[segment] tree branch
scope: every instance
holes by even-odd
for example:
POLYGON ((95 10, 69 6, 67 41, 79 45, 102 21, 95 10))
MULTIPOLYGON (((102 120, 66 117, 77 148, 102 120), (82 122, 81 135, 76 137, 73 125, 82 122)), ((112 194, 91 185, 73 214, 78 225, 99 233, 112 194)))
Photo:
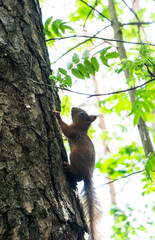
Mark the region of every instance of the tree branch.
MULTIPOLYGON (((153 77, 155 77, 155 74, 151 72, 148 66, 146 66, 148 65, 144 63, 144 64, 146 67, 149 74, 153 77)), ((153 65, 155 66, 154 63, 153 65)))
POLYGON ((130 44, 143 45, 148 45, 148 44, 152 46, 155 46, 155 44, 150 43, 146 43, 132 42, 120 40, 114 39, 105 38, 101 37, 93 36, 77 35, 71 35, 73 36, 61 37, 51 38, 46 40, 46 42, 54 40, 62 40, 72 38, 76 38, 74 37, 79 38, 84 38, 97 39, 107 41, 118 42, 130 44))
MULTIPOLYGON (((93 9, 91 9, 86 18, 84 23, 83 28, 84 28, 89 17, 93 11, 93 9)), ((95 8, 97 6, 98 2, 98 0, 96 0, 93 7, 95 8)))
POLYGON ((134 11, 133 9, 129 7, 125 1, 126 0, 122 0, 123 2, 126 6, 135 16, 138 22, 140 22, 140 20, 138 16, 134 11))
POLYGON ((125 23, 121 24, 121 26, 130 25, 147 25, 154 24, 155 22, 155 21, 151 22, 133 22, 125 23))
MULTIPOLYGON (((150 152, 154 152, 153 145, 151 141, 147 127, 145 122, 140 116, 140 118, 137 125, 142 143, 144 148, 145 156, 147 157, 150 152)), ((109 10, 111 19, 113 23, 112 28, 113 26, 114 34, 114 38, 122 41, 123 40, 123 36, 122 31, 120 27, 121 26, 118 20, 118 18, 116 12, 115 5, 113 0, 108 0, 109 6, 109 10)), ((127 56, 125 48, 123 43, 122 42, 118 42, 120 43, 117 43, 118 52, 120 53, 120 59, 127 59, 127 56)), ((129 92, 130 97, 132 105, 134 105, 135 99, 135 92, 134 90, 129 92)), ((127 67, 124 71, 126 79, 129 79, 130 77, 129 67, 128 69, 127 67)))
MULTIPOLYGON (((134 90, 138 88, 140 88, 149 83, 155 81, 155 77, 154 79, 152 79, 142 84, 128 89, 116 91, 107 93, 90 94, 80 92, 74 91, 64 87, 60 87, 54 86, 55 88, 59 89, 73 93, 81 95, 84 95, 88 97, 89 98, 97 96, 105 96, 110 95, 117 94, 130 91, 134 90)), ((28 78, 28 80, 33 82, 39 85, 41 85, 53 87, 51 84, 48 84, 40 83, 32 79, 28 78)))
POLYGON ((119 178, 112 180, 97 187, 97 188, 102 187, 106 185, 110 184, 119 180, 130 177, 130 176, 144 172, 144 170, 140 170, 129 174, 125 176, 123 176, 119 178))
POLYGON ((69 50, 64 53, 51 64, 54 64, 63 57, 70 52, 83 44, 84 44, 92 39, 89 39, 91 38, 87 39, 86 40, 79 43, 73 47, 69 49, 69 50))
MULTIPOLYGON (((138 22, 139 23, 140 23, 140 20, 138 16, 133 9, 129 7, 125 1, 126 0, 122 0, 127 8, 133 13, 136 18, 138 22)), ((139 24, 137 25, 138 31, 139 40, 141 41, 140 30, 141 24, 139 24)))
MULTIPOLYGON (((91 41, 91 38, 87 39, 79 43, 64 53, 57 59, 52 63, 54 64, 64 56, 69 53, 69 52, 82 45, 83 44, 84 44, 89 41, 91 41)), ((100 30, 96 33, 92 36, 94 37, 98 34, 104 30, 108 27, 112 25, 108 25, 106 26, 101 30, 100 30)))
POLYGON ((83 0, 79 0, 82 2, 95 11, 101 16, 106 19, 110 22, 111 22, 110 19, 109 19, 104 15, 101 13, 96 9, 94 9, 96 8, 92 6, 87 3, 83 0))

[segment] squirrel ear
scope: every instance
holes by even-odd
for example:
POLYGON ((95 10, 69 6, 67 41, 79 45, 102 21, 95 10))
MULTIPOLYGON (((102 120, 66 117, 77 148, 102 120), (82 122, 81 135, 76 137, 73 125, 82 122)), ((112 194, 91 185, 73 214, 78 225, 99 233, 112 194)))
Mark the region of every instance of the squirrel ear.
POLYGON ((95 116, 91 115, 90 117, 89 115, 90 121, 91 122, 92 122, 96 120, 97 116, 95 116))

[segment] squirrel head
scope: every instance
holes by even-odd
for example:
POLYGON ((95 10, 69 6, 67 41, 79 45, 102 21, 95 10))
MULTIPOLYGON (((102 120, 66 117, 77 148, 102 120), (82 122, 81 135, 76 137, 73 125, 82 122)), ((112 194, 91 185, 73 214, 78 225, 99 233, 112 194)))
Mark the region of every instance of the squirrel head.
POLYGON ((88 115, 87 112, 80 108, 73 107, 72 110, 71 114, 73 122, 78 126, 87 130, 90 126, 93 121, 96 121, 94 120, 98 117, 93 115, 88 115))

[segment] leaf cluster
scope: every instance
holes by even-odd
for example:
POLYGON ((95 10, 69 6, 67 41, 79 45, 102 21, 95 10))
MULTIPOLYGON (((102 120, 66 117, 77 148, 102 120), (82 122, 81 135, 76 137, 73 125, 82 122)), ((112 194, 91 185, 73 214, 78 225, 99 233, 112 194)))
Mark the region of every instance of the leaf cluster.
POLYGON ((98 168, 99 169, 101 173, 107 173, 109 177, 113 180, 126 175, 127 174, 140 170, 142 165, 142 160, 145 158, 144 153, 142 147, 138 147, 135 142, 132 142, 132 144, 122 147, 119 148, 118 153, 112 153, 107 155, 106 159, 100 159, 96 164, 96 168, 98 168))
MULTIPOLYGON (((63 36, 66 32, 66 30, 71 30, 69 31, 74 32, 74 29, 68 25, 64 21, 60 19, 57 19, 53 21, 52 22, 53 18, 54 17, 51 17, 47 19, 44 25, 44 32, 47 40, 48 39, 49 39, 57 37, 63 37, 63 36)), ((50 47, 54 45, 55 40, 51 40, 50 42, 47 42, 47 45, 51 46, 50 47)))
POLYGON ((144 189, 143 194, 143 195, 148 194, 152 193, 150 192, 155 192, 155 154, 150 153, 148 157, 145 165, 145 169, 144 178, 142 180, 145 184, 143 188, 144 189))
MULTIPOLYGON (((155 106, 155 101, 154 103, 155 95, 155 87, 154 82, 153 82, 146 85, 142 88, 137 90, 135 94, 135 101, 133 106, 131 108, 131 102, 129 98, 128 94, 124 93, 118 94, 120 95, 115 95, 108 97, 105 99, 99 102, 99 107, 100 105, 101 110, 104 114, 108 113, 110 114, 114 112, 118 114, 120 116, 122 111, 127 110, 125 111, 129 111, 129 116, 134 114, 133 122, 135 126, 138 122, 141 116, 144 120, 149 122, 154 120, 155 117, 153 113, 155 106)), ((127 82, 129 88, 134 86, 138 81, 148 81, 152 78, 151 77, 145 65, 149 66, 150 71, 154 72, 154 59, 151 55, 152 53, 152 49, 148 46, 141 46, 141 47, 137 49, 138 53, 138 57, 136 57, 133 61, 129 59, 124 60, 118 64, 116 68, 115 67, 115 72, 118 74, 127 70, 128 68, 130 75, 130 76, 127 82)), ((132 54, 129 55, 132 57, 132 54)), ((134 53, 133 56, 135 55, 134 53)))
POLYGON ((154 83, 150 83, 150 84, 146 86, 142 89, 137 90, 136 95, 135 93, 136 99, 133 106, 131 111, 129 115, 134 115, 134 119, 133 122, 135 126, 138 122, 140 117, 142 117, 144 120, 149 122, 154 120, 155 118, 153 112, 155 108, 155 101, 154 103, 155 95, 155 88, 154 83))
POLYGON ((55 83, 57 83, 62 87, 71 87, 72 85, 72 76, 73 76, 79 79, 85 80, 86 78, 90 78, 90 76, 95 76, 96 72, 100 71, 99 70, 100 63, 99 62, 100 59, 102 64, 106 66, 106 67, 110 67, 108 60, 111 59, 118 58, 119 56, 120 55, 116 52, 115 51, 111 52, 106 52, 112 47, 107 47, 97 52, 91 57, 90 56, 90 52, 89 50, 85 50, 83 53, 81 59, 80 56, 76 53, 74 53, 72 57, 72 61, 68 63, 67 69, 62 68, 58 68, 58 70, 56 76, 51 74, 49 78, 55 81, 55 83), (98 55, 99 57, 99 60, 98 58, 95 56, 98 55))
POLYGON ((121 93, 123 94, 115 95, 115 94, 101 101, 99 101, 99 105, 101 112, 101 113, 105 114, 109 113, 108 114, 116 113, 120 116, 121 116, 121 112, 124 111, 130 111, 132 107, 131 104, 131 100, 130 102, 129 97, 127 93, 121 93))
MULTIPOLYGON (((139 225, 137 217, 139 214, 140 213, 144 216, 145 213, 147 213, 148 207, 148 205, 145 205, 143 210, 137 210, 136 208, 136 211, 127 204, 123 210, 120 208, 116 206, 112 206, 110 212, 110 214, 114 216, 114 219, 115 223, 112 227, 113 231, 112 239, 117 240, 128 240, 132 239, 133 236, 137 236, 137 239, 139 239, 139 235, 140 231, 143 235, 143 233, 148 231, 149 228, 148 227, 149 225, 153 225, 153 222, 148 215, 148 217, 146 217, 146 222, 141 222, 139 225)), ((153 212, 153 207, 152 210, 153 212)))

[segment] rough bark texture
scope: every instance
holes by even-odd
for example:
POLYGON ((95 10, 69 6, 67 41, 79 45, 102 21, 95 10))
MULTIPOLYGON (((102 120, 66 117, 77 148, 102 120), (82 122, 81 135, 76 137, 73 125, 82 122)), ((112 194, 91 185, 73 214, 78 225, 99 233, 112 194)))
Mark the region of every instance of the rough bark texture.
MULTIPOLYGON (((140 136, 144 150, 146 157, 147 157, 150 152, 154 152, 153 146, 149 136, 149 133, 145 122, 141 117, 138 123, 138 128, 140 136)), ((122 42, 123 38, 121 29, 121 25, 119 22, 117 18, 116 12, 114 4, 114 0, 108 0, 109 4, 109 10, 112 23, 112 25, 114 33, 114 38, 117 40, 121 40, 122 42)), ((123 43, 121 42, 117 42, 117 47, 118 51, 120 54, 120 59, 124 59, 127 58, 126 53, 126 51, 123 43)), ((130 95, 131 103, 134 104, 135 98, 135 91, 130 91, 129 93, 130 95)), ((130 73, 128 67, 125 71, 125 75, 126 79, 129 79, 130 73)))
POLYGON ((67 181, 63 169, 63 162, 67 159, 56 119, 52 113, 52 109, 60 109, 57 92, 50 87, 42 85, 48 83, 48 77, 50 73, 50 65, 44 38, 41 16, 38 0, 0 0, 0 239, 5 240, 12 239, 16 240, 20 239, 25 240, 53 239, 54 240, 83 239, 83 234, 85 226, 83 215, 79 202, 67 181), (35 81, 40 84, 33 83, 35 81))

